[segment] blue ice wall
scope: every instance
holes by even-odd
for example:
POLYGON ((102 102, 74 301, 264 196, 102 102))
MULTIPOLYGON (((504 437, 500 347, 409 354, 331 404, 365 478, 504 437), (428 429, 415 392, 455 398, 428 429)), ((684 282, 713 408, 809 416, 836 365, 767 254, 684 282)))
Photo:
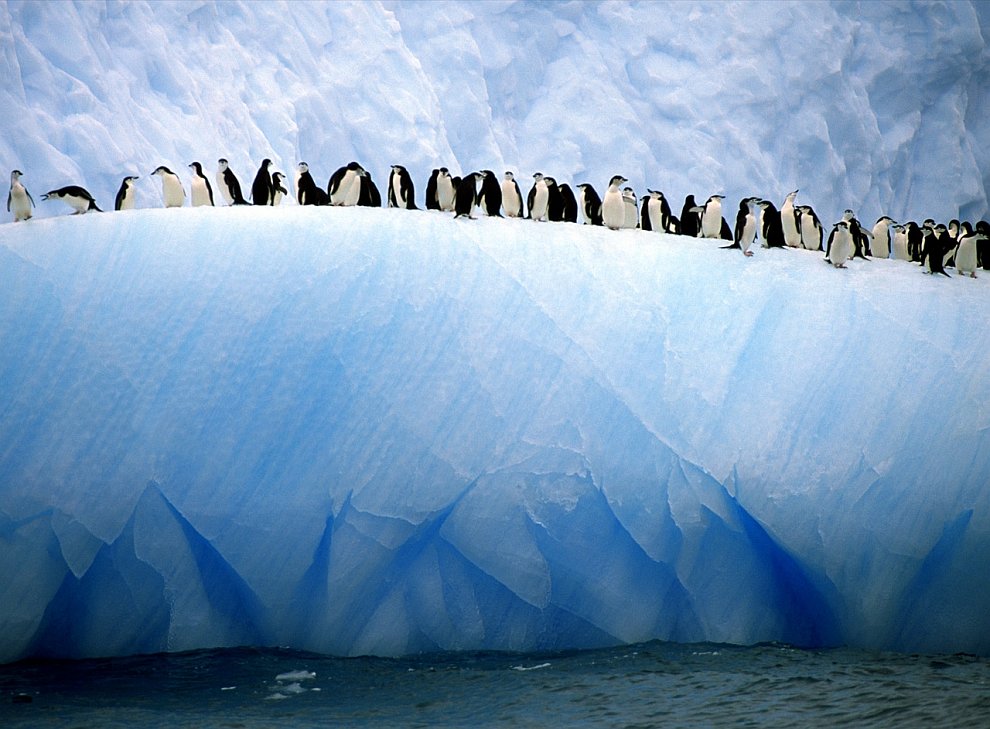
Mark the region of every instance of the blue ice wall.
POLYGON ((522 650, 592 646, 654 639, 864 646, 900 650, 990 652, 990 582, 984 562, 990 543, 990 375, 985 341, 990 277, 934 279, 907 262, 855 261, 836 271, 811 252, 760 250, 749 260, 710 241, 510 220, 458 220, 427 212, 287 207, 163 210, 41 219, 0 229, 0 660, 36 655, 89 656, 247 644, 283 645, 344 655, 466 649, 522 650))

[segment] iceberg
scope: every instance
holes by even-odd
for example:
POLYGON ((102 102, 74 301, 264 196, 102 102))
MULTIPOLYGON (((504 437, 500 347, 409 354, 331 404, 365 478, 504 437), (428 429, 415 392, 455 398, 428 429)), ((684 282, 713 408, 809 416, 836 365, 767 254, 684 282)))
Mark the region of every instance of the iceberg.
POLYGON ((990 365, 982 333, 990 326, 989 278, 931 277, 905 261, 856 259, 843 271, 824 264, 820 252, 758 249, 750 260, 709 241, 650 233, 492 218, 466 220, 424 211, 286 207, 154 209, 50 218, 0 228, 0 662, 35 656, 84 657, 242 645, 277 645, 341 655, 488 649, 519 651, 600 646, 649 640, 846 645, 887 650, 990 653, 990 365))

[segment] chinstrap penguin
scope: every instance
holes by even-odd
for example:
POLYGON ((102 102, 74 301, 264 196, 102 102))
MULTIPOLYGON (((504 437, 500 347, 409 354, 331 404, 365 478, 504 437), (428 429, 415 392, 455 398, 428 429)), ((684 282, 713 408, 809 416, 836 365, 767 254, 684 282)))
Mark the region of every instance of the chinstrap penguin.
POLYGON ((8 194, 7 207, 7 211, 13 213, 15 222, 25 221, 32 217, 32 209, 35 205, 33 199, 25 187, 19 180, 24 174, 19 170, 16 169, 11 172, 10 183, 10 189, 8 194))
POLYGON ((202 206, 214 206, 214 201, 212 188, 208 180, 203 173, 201 164, 196 160, 188 165, 193 173, 191 183, 191 204, 193 207, 202 206))
POLYGON ((133 182, 140 178, 136 176, 125 176, 116 195, 114 209, 116 211, 130 210, 135 208, 135 194, 133 182))
POLYGON ((102 212, 92 195, 85 189, 79 186, 71 185, 46 192, 42 197, 42 201, 51 199, 63 201, 76 211, 72 215, 84 214, 90 211, 102 212))
POLYGON ((184 203, 186 195, 184 189, 178 176, 166 166, 159 166, 150 174, 154 176, 159 176, 162 182, 162 187, 163 201, 166 208, 181 207, 184 203))

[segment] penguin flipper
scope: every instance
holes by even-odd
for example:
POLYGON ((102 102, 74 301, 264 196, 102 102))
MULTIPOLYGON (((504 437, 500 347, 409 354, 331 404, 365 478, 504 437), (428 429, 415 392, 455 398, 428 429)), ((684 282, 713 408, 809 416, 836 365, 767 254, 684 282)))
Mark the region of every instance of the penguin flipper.
POLYGON ((11 206, 11 202, 12 196, 11 192, 8 193, 7 204, 7 212, 10 212, 11 206))
POLYGON ((737 242, 732 243, 732 244, 724 246, 720 246, 720 249, 741 249, 741 243, 737 242))

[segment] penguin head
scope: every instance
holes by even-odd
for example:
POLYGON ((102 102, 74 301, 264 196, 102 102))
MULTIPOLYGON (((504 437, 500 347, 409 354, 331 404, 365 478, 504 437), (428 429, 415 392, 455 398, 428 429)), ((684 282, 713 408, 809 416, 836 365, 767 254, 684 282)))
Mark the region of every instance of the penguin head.
POLYGON ((616 175, 611 178, 609 184, 610 188, 612 186, 618 187, 622 184, 628 181, 627 179, 620 175, 616 175))
POLYGON ((514 174, 510 171, 506 171, 503 176, 503 178, 507 181, 514 181, 514 174))
POLYGON ((304 173, 308 171, 308 164, 305 162, 301 162, 297 164, 297 169, 300 173, 304 173))
POLYGON ((161 176, 168 175, 173 175, 172 171, 168 168, 163 165, 155 169, 150 175, 157 175, 161 176))
POLYGON ((543 179, 543 175, 541 172, 537 172, 533 174, 534 181, 538 181, 542 179, 543 179))
POLYGON ((197 160, 187 165, 196 172, 197 175, 202 176, 202 169, 201 165, 197 160))
POLYGON ((15 181, 20 178, 24 174, 19 170, 16 169, 11 172, 11 182, 15 181))
POLYGON ((221 172, 227 169, 229 163, 227 159, 223 158, 218 158, 218 167, 221 172))
POLYGON ((798 194, 799 190, 794 190, 794 191, 787 194, 786 199, 789 199, 793 201, 793 200, 796 196, 798 194))
POLYGON ((123 183, 128 184, 128 185, 134 181, 139 179, 139 177, 137 176, 125 176, 123 179, 123 183))

